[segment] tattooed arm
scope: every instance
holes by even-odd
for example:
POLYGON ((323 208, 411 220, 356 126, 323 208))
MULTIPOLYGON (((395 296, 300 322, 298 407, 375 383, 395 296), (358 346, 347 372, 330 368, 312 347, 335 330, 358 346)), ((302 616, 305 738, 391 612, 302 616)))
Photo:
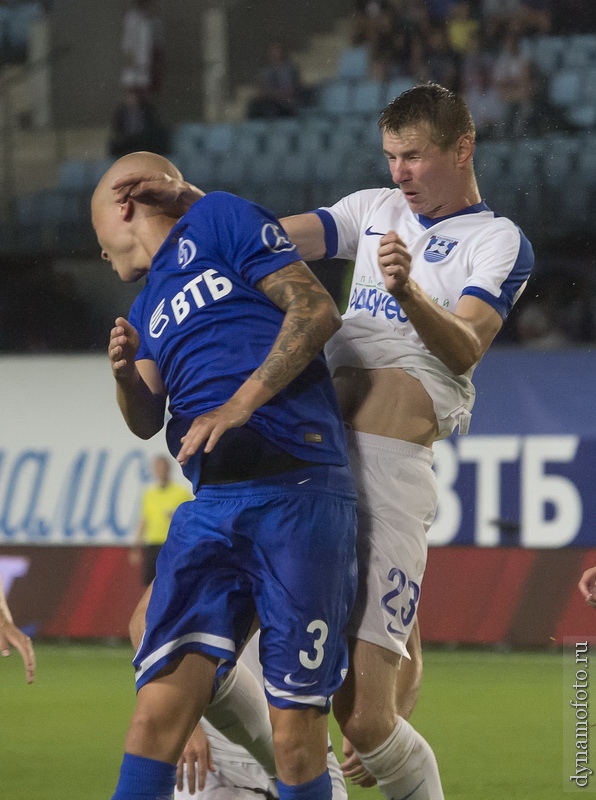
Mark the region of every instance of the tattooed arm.
POLYGON ((299 375, 323 347, 326 342, 341 325, 341 318, 334 301, 303 261, 297 261, 263 278, 256 286, 285 313, 281 329, 266 359, 224 405, 195 419, 187 434, 182 440, 183 444, 177 458, 183 465, 204 441, 208 442, 204 450, 209 453, 225 430, 243 425, 257 408, 264 404, 299 375))

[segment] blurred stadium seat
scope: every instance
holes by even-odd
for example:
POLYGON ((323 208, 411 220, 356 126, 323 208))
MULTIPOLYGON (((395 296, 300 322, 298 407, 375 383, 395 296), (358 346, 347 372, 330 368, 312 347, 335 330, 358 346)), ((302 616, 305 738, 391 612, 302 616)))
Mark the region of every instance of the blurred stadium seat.
POLYGON ((331 115, 337 115, 346 114, 352 110, 352 105, 353 99, 352 94, 352 84, 344 80, 337 80, 326 83, 322 88, 318 105, 321 111, 331 115))
POLYGON ((336 71, 337 77, 347 79, 359 79, 368 77, 368 69, 369 63, 368 48, 364 45, 351 47, 341 52, 338 59, 336 71))
POLYGON ((374 80, 361 80, 355 84, 352 108, 355 113, 366 114, 378 113, 383 104, 383 97, 382 93, 383 85, 380 81, 374 80))
POLYGON ((582 76, 580 70, 567 68, 563 68, 552 76, 549 86, 549 96, 552 103, 557 106, 562 107, 567 107, 575 104, 579 101, 581 96, 582 76))

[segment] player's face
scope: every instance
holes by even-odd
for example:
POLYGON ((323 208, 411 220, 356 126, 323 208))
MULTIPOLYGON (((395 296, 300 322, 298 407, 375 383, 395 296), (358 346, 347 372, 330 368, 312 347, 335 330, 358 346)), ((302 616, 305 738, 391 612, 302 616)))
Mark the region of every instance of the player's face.
POLYGON ((92 222, 101 250, 102 259, 110 262, 113 269, 123 282, 133 282, 141 278, 148 271, 149 265, 143 263, 146 259, 141 252, 129 226, 125 223, 122 217, 122 207, 116 203, 93 209, 92 216, 92 222))
POLYGON ((412 211, 432 218, 444 216, 459 210, 460 200, 457 185, 456 149, 443 150, 431 141, 430 132, 427 125, 421 124, 402 129, 398 135, 387 131, 383 132, 383 151, 388 160, 390 170, 393 181, 400 187, 412 211))

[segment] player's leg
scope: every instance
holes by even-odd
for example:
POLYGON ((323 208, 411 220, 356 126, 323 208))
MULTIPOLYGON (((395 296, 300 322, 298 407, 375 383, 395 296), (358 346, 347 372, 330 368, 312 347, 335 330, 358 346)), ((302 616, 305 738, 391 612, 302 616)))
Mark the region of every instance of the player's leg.
POLYGON ((176 765, 187 739, 212 695, 217 665, 221 659, 234 662, 236 650, 247 634, 254 611, 250 583, 238 568, 245 555, 230 546, 229 537, 218 530, 220 506, 212 497, 210 503, 196 501, 181 505, 173 517, 168 538, 159 556, 158 575, 154 582, 146 614, 146 630, 133 662, 136 668, 137 702, 126 741, 126 750, 115 800, 159 800, 170 797, 176 781, 176 765))
POLYGON ((317 467, 291 473, 267 499, 268 516, 255 535, 254 565, 255 595, 258 613, 261 620, 260 651, 265 688, 270 707, 280 800, 331 800, 332 786, 327 766, 327 716, 331 697, 341 684, 347 665, 347 645, 344 632, 355 593, 355 536, 356 510, 351 477, 345 468, 317 467))
POLYGON ((326 793, 331 794, 331 782, 327 772, 327 715, 318 708, 280 708, 270 705, 270 711, 278 779, 287 786, 297 786, 315 781, 325 773, 326 793))
POLYGON ((426 535, 434 515, 436 500, 436 484, 432 470, 432 453, 426 447, 366 434, 351 434, 350 439, 350 457, 358 488, 359 506, 358 554, 359 560, 359 585, 356 603, 348 630, 352 638, 350 668, 346 682, 334 699, 334 709, 343 732, 355 748, 365 768, 374 775, 382 791, 389 797, 411 796, 412 800, 438 800, 443 797, 436 761, 429 746, 414 730, 401 713, 409 714, 415 701, 421 663, 418 638, 412 639, 412 652, 416 659, 415 667, 400 676, 399 661, 411 657, 405 645, 413 630, 422 577, 426 561, 426 535))
POLYGON ((389 798, 399 798, 409 796, 414 800, 441 800, 443 796, 436 760, 430 746, 398 712, 396 686, 399 655, 369 642, 351 640, 350 645, 351 664, 346 680, 334 698, 334 712, 343 733, 353 745, 364 766, 376 779, 382 793, 389 798))
POLYGON ((154 678, 140 688, 137 695, 137 701, 125 743, 125 751, 119 781, 112 800, 169 800, 175 784, 177 762, 186 742, 210 698, 218 659, 204 653, 187 653, 179 661, 170 663, 154 678), (189 692, 188 686, 196 687, 195 691, 189 692))

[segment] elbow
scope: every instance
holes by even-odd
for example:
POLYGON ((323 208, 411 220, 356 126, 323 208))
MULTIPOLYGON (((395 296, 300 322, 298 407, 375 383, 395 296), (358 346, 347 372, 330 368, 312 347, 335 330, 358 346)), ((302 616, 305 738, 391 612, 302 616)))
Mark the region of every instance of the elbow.
POLYGON ((163 427, 163 420, 150 425, 145 423, 141 425, 137 424, 131 423, 128 426, 132 433, 136 435, 139 438, 146 441, 150 439, 158 433, 163 427))
POLYGON ((332 300, 327 311, 329 323, 330 332, 330 336, 337 332, 341 328, 342 324, 342 318, 336 305, 332 300))
POLYGON ((465 374, 468 370, 477 364, 483 354, 480 348, 475 348, 467 353, 463 353, 445 362, 446 364, 453 373, 458 376, 465 374))

